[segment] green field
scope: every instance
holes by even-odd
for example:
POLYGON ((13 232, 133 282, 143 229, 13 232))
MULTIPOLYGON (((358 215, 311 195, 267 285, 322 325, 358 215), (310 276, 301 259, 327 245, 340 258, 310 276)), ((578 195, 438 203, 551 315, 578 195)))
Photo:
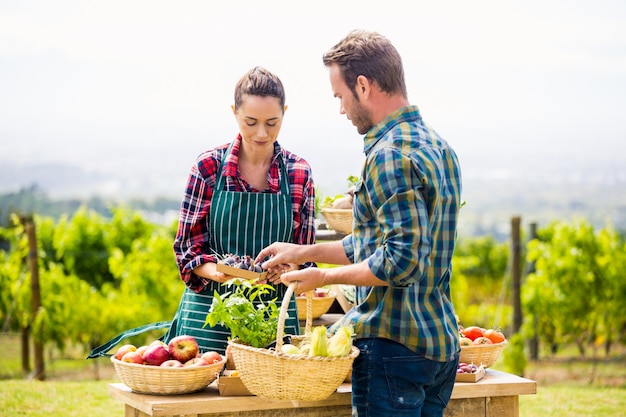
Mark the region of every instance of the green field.
MULTIPOLYGON (((0 415, 39 417, 47 416, 79 417, 124 417, 123 405, 108 397, 107 385, 118 380, 112 367, 105 358, 87 361, 80 352, 66 352, 62 355, 46 351, 46 381, 35 381, 21 375, 21 362, 19 356, 19 338, 14 335, 0 334, 0 344, 5 354, 0 357, 0 415)), ((607 360, 597 362, 575 359, 568 352, 552 359, 529 363, 525 377, 538 381, 538 391, 536 395, 520 396, 520 417, 556 417, 587 416, 622 417, 626 408, 626 356, 623 349, 607 360)))

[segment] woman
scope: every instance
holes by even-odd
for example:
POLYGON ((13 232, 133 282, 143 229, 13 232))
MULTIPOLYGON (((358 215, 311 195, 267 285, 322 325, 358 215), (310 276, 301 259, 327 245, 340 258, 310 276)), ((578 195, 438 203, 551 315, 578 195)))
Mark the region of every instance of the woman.
MULTIPOLYGON (((166 337, 166 341, 177 335, 190 334, 196 337, 203 351, 214 350, 224 353, 230 333, 224 327, 202 328, 215 291, 224 293, 223 283, 233 277, 217 271, 216 266, 219 256, 229 253, 254 257, 262 248, 275 241, 311 244, 315 242, 315 191, 310 166, 305 160, 281 147, 277 141, 286 108, 284 88, 279 78, 264 68, 256 67, 245 74, 236 85, 233 111, 240 133, 233 141, 202 153, 191 170, 181 207, 177 235, 173 246, 181 278, 186 286, 178 312, 166 337)), ((300 334, 294 298, 289 305, 289 318, 286 322, 285 334, 300 334)), ((282 300, 286 287, 280 283, 271 297, 282 300)), ((290 265, 291 270, 298 265, 290 265)), ((277 277, 269 276, 272 281, 277 277)))

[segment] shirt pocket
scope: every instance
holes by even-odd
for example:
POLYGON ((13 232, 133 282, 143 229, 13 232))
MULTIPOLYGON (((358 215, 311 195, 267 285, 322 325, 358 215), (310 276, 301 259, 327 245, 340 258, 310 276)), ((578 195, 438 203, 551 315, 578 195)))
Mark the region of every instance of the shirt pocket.
POLYGON ((354 193, 353 208, 353 212, 355 224, 362 225, 366 225, 372 222, 375 217, 371 210, 371 206, 369 198, 364 184, 362 179, 359 179, 355 186, 354 193))

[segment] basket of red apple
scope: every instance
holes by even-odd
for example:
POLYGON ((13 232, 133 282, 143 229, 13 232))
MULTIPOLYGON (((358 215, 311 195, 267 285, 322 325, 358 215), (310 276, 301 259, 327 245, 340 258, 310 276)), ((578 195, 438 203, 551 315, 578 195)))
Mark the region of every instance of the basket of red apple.
POLYGON ((161 341, 157 340, 148 345, 139 347, 129 344, 121 346, 111 360, 121 381, 137 393, 166 395, 190 393, 202 390, 216 379, 225 366, 226 358, 217 352, 211 351, 201 353, 197 342, 194 337, 182 335, 174 338, 167 344, 161 341))
POLYGON ((312 319, 317 319, 327 312, 335 301, 336 296, 334 292, 325 288, 318 288, 314 290, 311 303, 307 304, 307 297, 303 295, 296 297, 296 300, 298 312, 298 320, 306 320, 307 316, 307 308, 311 308, 312 319))
POLYGON ((484 368, 488 368, 494 365, 508 342, 502 332, 498 329, 485 329, 477 326, 459 327, 461 351, 460 356, 460 362, 474 364, 478 366, 483 365, 484 368))

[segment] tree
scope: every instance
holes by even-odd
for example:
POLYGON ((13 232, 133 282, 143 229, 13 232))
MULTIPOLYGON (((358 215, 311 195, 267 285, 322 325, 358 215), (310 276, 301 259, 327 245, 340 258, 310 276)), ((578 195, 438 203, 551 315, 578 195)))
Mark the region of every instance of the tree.
POLYGON ((609 226, 596 234, 592 225, 583 220, 572 223, 556 222, 538 231, 538 238, 529 243, 528 259, 535 262, 535 272, 529 275, 522 290, 522 302, 529 319, 524 327, 527 335, 538 335, 541 340, 549 344, 554 352, 562 343, 573 343, 577 345, 582 356, 586 355, 586 348, 605 343, 607 354, 612 340, 623 340, 626 327, 619 300, 623 300, 626 286, 622 271, 626 263, 626 253, 623 239, 609 226))

